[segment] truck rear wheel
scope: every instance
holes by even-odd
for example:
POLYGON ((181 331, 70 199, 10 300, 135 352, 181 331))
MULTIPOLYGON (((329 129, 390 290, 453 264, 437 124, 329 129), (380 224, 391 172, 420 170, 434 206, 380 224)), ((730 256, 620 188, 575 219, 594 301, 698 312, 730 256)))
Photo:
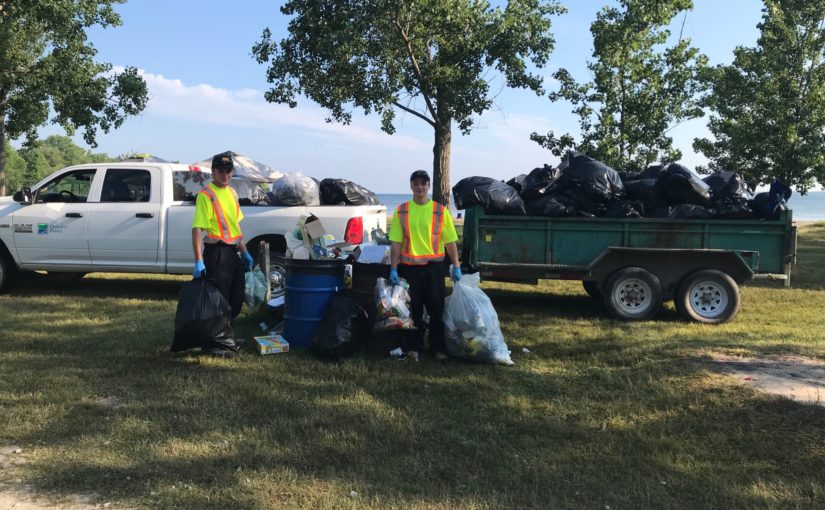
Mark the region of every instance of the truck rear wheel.
POLYGON ((738 312, 740 305, 740 295, 738 285, 729 275, 717 270, 698 270, 685 277, 679 285, 674 301, 677 310, 687 320, 708 324, 721 324, 734 318, 738 312))
POLYGON ((617 271, 608 279, 604 289, 604 302, 609 312, 615 317, 627 320, 646 320, 655 316, 661 307, 663 299, 662 287, 659 278, 651 272, 639 267, 627 267, 617 271))

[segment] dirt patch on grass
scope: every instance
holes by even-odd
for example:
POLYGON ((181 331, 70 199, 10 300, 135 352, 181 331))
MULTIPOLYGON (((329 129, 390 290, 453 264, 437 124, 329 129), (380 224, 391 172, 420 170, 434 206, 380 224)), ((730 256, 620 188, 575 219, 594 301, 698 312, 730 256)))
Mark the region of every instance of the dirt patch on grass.
POLYGON ((786 355, 756 357, 716 354, 709 354, 708 358, 712 365, 720 371, 734 377, 742 384, 767 393, 785 397, 802 403, 813 404, 825 407, 825 362, 817 359, 786 355))
POLYGON ((49 501, 38 495, 32 487, 14 474, 15 467, 25 462, 25 457, 22 449, 13 445, 8 446, 0 446, 0 509, 29 510, 87 510, 113 507, 110 503, 93 503, 94 497, 77 494, 68 495, 62 498, 57 502, 49 501))

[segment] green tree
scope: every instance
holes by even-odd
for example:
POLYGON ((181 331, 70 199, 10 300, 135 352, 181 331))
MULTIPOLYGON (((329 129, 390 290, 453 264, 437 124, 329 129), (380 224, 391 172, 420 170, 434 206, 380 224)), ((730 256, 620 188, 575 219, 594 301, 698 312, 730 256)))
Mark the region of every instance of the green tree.
POLYGON ((553 48, 550 16, 564 11, 554 0, 510 0, 504 8, 492 8, 485 0, 410 0, 402 2, 383 0, 290 0, 281 7, 281 12, 293 17, 289 24, 289 36, 278 43, 272 40, 270 29, 264 30, 262 38, 252 49, 258 63, 268 63, 267 80, 274 85, 265 95, 268 101, 288 104, 295 108, 297 95, 304 95, 331 111, 331 119, 346 124, 350 122, 353 108, 382 115, 382 130, 391 134, 395 132, 394 119, 399 109, 428 123, 434 129, 433 194, 435 200, 448 205, 450 189, 449 169, 453 121, 464 135, 471 131, 476 117, 494 105, 488 80, 492 73, 500 73, 508 87, 525 88, 541 93, 542 76, 529 72, 528 65, 543 66, 553 48))
POLYGON ((560 69, 552 76, 560 82, 560 90, 548 94, 551 101, 568 100, 574 107, 573 112, 579 117, 580 139, 577 143, 573 135, 567 134, 557 137, 552 131, 543 136, 533 132, 530 138, 560 156, 569 149, 577 149, 618 169, 638 171, 655 160, 677 161, 682 156, 666 133, 681 121, 703 116, 699 101, 704 88, 700 75, 708 60, 681 35, 669 46, 670 32, 667 28, 678 14, 693 9, 692 0, 621 0, 621 9, 605 6, 591 25, 594 45, 593 60, 587 63, 594 79, 586 83, 578 83, 565 68, 560 69))
POLYGON ((37 128, 49 122, 62 126, 70 135, 80 128, 89 146, 94 146, 98 129, 106 132, 121 125, 127 116, 137 114, 145 108, 147 97, 146 84, 133 67, 116 74, 109 64, 95 62, 96 49, 87 41, 85 29, 97 25, 104 27, 118 25, 121 21, 112 6, 124 0, 0 0, 0 195, 5 195, 5 138, 16 139, 24 134, 30 142, 35 139, 37 128))
POLYGON ((755 48, 737 47, 732 65, 715 67, 709 75, 714 87, 705 104, 712 112, 708 126, 715 140, 703 138, 694 140, 694 148, 709 158, 711 169, 726 169, 738 171, 751 183, 769 183, 775 177, 804 193, 818 182, 825 183, 825 69, 822 62, 825 55, 825 0, 765 0, 762 20, 758 26, 760 35, 755 48))
POLYGON ((4 141, 4 148, 6 155, 6 175, 9 189, 14 190, 20 189, 25 185, 26 179, 27 166, 26 162, 16 150, 10 145, 8 141, 4 141))

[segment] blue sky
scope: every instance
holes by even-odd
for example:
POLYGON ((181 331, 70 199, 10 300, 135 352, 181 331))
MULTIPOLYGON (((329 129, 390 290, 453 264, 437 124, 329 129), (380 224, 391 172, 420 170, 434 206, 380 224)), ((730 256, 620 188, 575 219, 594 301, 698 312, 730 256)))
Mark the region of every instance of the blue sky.
MULTIPOLYGON (((113 155, 131 152, 148 152, 161 157, 191 163, 225 150, 233 150, 283 171, 299 172, 319 178, 340 177, 351 179, 380 193, 409 192, 407 177, 414 168, 432 169, 432 131, 424 122, 408 115, 400 118, 395 136, 382 133, 378 119, 355 112, 352 125, 327 124, 325 111, 309 100, 300 101, 297 109, 266 103, 262 95, 266 89, 265 68, 250 57, 251 48, 267 26, 278 40, 285 35, 288 19, 279 12, 280 2, 259 0, 201 1, 133 0, 116 8, 123 18, 123 26, 89 32, 101 60, 117 66, 131 65, 141 69, 149 86, 150 104, 142 115, 129 119, 121 129, 98 137, 98 150, 113 155)), ((557 158, 528 139, 532 131, 576 132, 577 123, 567 103, 551 104, 547 99, 525 91, 504 89, 497 97, 496 108, 478 118, 478 127, 467 137, 454 130, 451 178, 453 184, 463 177, 478 175, 506 179, 545 163, 557 164, 557 158)), ((716 64, 730 62, 736 45, 752 46, 756 42, 762 5, 760 0, 694 0, 695 9, 686 16, 683 33, 716 64)), ((568 68, 579 82, 589 79, 585 61, 591 58, 592 44, 589 27, 597 11, 611 0, 565 0, 569 13, 553 19, 556 48, 542 74, 548 76, 559 67, 568 68)), ((693 137, 706 135, 705 118, 681 124, 671 132, 684 154, 683 163, 692 167, 704 161, 690 149, 693 137)))

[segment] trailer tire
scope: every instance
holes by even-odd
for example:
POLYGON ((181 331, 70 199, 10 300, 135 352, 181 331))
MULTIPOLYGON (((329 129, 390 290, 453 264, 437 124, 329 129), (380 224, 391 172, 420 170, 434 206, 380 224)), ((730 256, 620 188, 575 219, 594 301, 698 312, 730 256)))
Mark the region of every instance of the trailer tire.
POLYGON ((662 287, 659 278, 648 270, 638 267, 627 267, 618 270, 609 277, 604 288, 604 302, 608 310, 614 317, 626 320, 648 320, 655 316, 661 308, 663 297, 662 287))
POLYGON ((587 280, 583 280, 582 282, 585 292, 591 297, 598 300, 603 300, 603 295, 601 287, 597 281, 587 280))
POLYGON ((674 301, 677 310, 684 319, 705 324, 719 324, 730 321, 737 315, 741 301, 738 284, 727 274, 718 270, 705 269, 696 271, 686 276, 679 284, 674 301))

